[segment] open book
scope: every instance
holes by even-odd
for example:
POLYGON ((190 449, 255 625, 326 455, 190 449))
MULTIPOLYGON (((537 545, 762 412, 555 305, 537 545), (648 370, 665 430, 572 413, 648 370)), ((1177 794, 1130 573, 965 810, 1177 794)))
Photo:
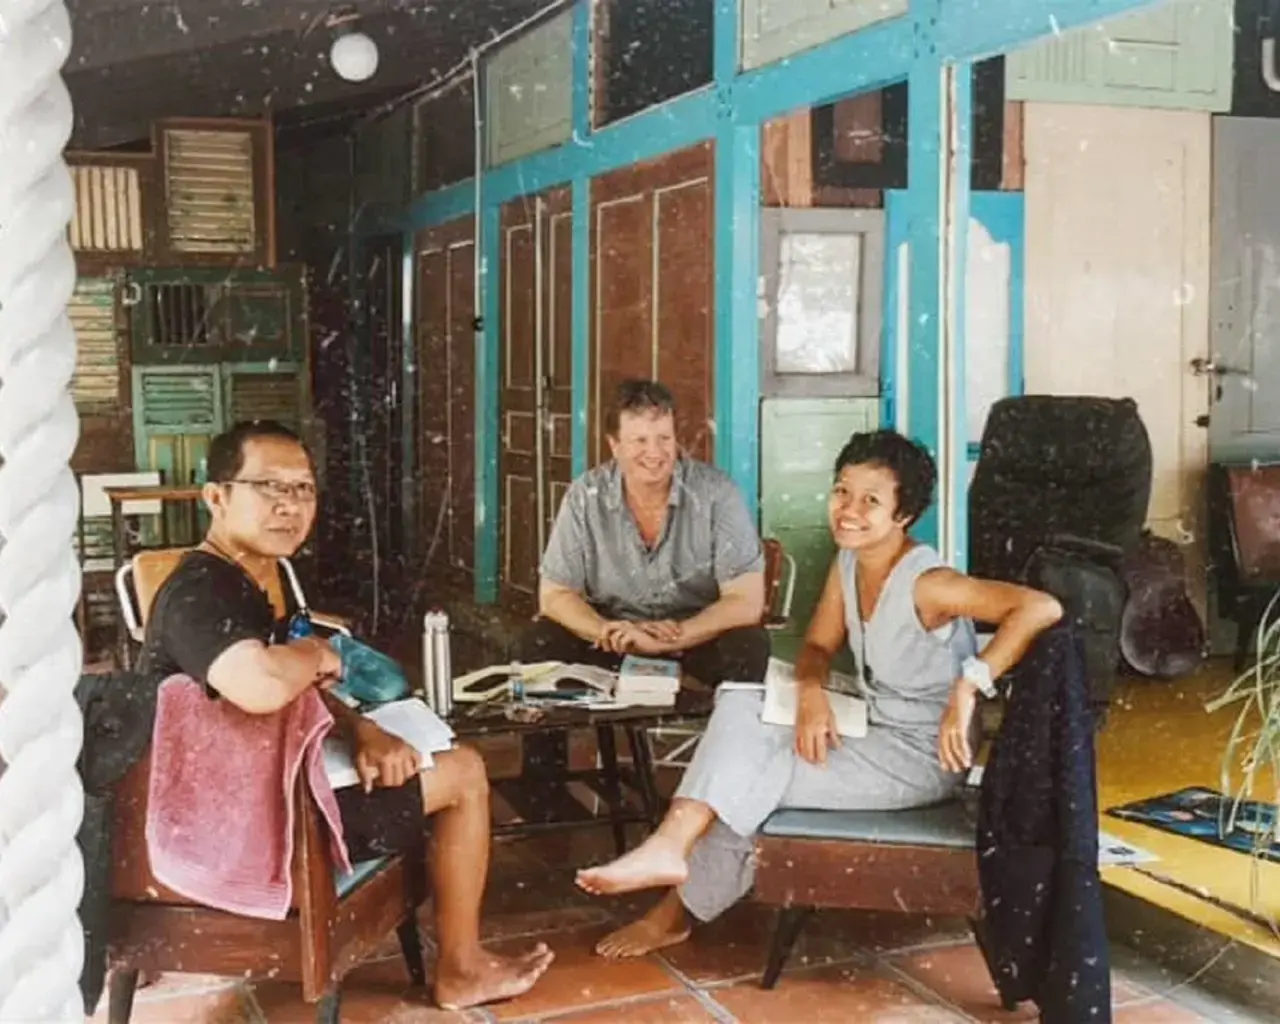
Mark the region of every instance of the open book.
MULTIPOLYGON (((765 701, 761 720, 767 724, 795 726, 797 712, 797 688, 793 665, 775 658, 770 658, 765 683, 765 701)), ((851 678, 832 672, 826 692, 836 721, 837 730, 841 736, 854 739, 866 736, 868 728, 867 706, 864 700, 849 693, 857 687, 851 678)))
MULTIPOLYGON (((454 731, 419 699, 410 698, 381 705, 365 715, 387 732, 402 739, 417 750, 423 768, 429 768, 433 762, 432 754, 452 749, 454 738, 454 731)), ((359 777, 348 745, 343 737, 330 735, 325 741, 323 750, 324 766, 330 784, 335 790, 359 784, 359 777)))

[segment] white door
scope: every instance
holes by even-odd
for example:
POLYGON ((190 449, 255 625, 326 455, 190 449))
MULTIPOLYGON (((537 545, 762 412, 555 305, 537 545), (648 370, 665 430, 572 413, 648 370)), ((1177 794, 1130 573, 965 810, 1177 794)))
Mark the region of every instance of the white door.
POLYGON ((1134 398, 1152 440, 1154 468, 1149 525, 1159 534, 1184 543, 1194 593, 1203 609, 1204 573, 1203 484, 1207 458, 1207 387, 1191 366, 1208 353, 1211 165, 1211 119, 1208 113, 1030 103, 1025 108, 1026 200, 1026 391, 1134 398))
POLYGON ((1280 190, 1277 186, 1280 167, 1280 120, 1219 118, 1214 123, 1213 277, 1211 361, 1202 367, 1211 398, 1210 453, 1215 462, 1280 461, 1280 190))

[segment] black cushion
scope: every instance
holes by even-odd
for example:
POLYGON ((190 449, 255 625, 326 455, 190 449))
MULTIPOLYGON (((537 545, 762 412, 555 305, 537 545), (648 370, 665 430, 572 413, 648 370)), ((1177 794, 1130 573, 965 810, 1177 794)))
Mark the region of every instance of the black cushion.
POLYGON ((1021 582, 1028 558, 1039 546, 1062 533, 1112 545, 1127 553, 1137 546, 1147 514, 1151 488, 1152 458, 1149 436, 1132 399, 1034 395, 1002 399, 993 405, 985 426, 979 458, 969 495, 970 548, 968 570, 979 577, 1021 582))

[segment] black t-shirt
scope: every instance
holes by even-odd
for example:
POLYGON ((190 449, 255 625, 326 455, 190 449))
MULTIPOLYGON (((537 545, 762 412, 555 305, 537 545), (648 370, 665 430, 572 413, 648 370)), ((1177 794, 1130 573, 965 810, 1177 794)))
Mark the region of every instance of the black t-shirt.
POLYGON ((211 553, 195 550, 186 554, 156 594, 146 629, 137 671, 154 686, 176 673, 185 674, 205 685, 210 696, 218 696, 208 685, 208 670, 221 654, 237 643, 252 638, 266 643, 279 642, 287 637, 288 618, 296 610, 290 590, 286 585, 286 619, 277 620, 268 596, 241 568, 211 553))

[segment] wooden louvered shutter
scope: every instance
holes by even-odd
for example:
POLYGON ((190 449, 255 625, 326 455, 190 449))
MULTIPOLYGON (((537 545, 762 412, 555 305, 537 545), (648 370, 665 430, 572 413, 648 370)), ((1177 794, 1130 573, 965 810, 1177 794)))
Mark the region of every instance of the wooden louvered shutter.
POLYGON ((274 420, 302 433, 306 413, 306 395, 299 367, 291 363, 269 364, 250 364, 227 366, 224 370, 226 420, 229 425, 236 422, 256 420, 274 420))
POLYGON ((162 221, 163 253, 172 262, 228 263, 260 266, 273 264, 267 195, 267 169, 272 158, 270 129, 267 123, 198 121, 162 121, 157 124, 157 148, 165 202, 162 221))
POLYGON ((88 158, 81 158, 87 161, 73 163, 70 168, 75 192, 76 203, 69 233, 71 247, 82 254, 142 257, 146 244, 144 225, 142 176, 136 157, 130 163, 134 165, 87 162, 88 158))
POLYGON ((120 409, 120 342, 118 329, 115 280, 110 278, 79 278, 69 303, 68 313, 77 337, 77 360, 71 384, 72 396, 81 415, 113 414, 120 409))

